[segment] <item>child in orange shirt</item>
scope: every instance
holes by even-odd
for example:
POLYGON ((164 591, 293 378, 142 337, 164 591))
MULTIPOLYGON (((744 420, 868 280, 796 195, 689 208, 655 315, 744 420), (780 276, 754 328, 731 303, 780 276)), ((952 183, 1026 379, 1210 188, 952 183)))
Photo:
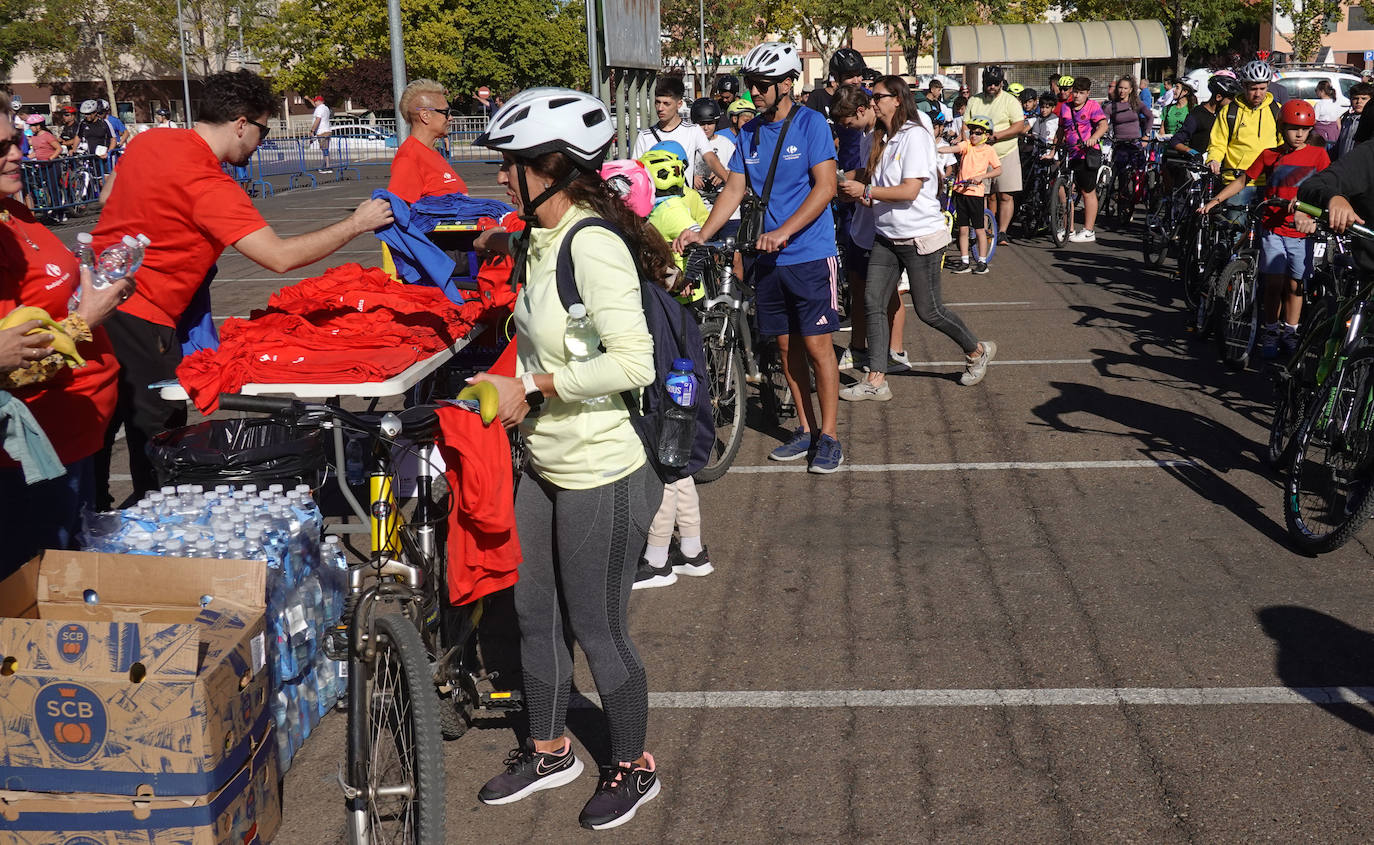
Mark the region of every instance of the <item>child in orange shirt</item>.
POLYGON ((985 227, 985 203, 986 181, 1001 174, 1000 159, 988 141, 992 133, 991 121, 983 117, 971 117, 964 121, 969 140, 952 145, 939 147, 937 151, 941 153, 952 153, 961 155, 959 179, 954 188, 954 201, 962 260, 952 272, 987 274, 988 266, 981 256, 987 256, 988 237, 985 227), (970 263, 968 234, 971 227, 976 234, 979 261, 970 263))

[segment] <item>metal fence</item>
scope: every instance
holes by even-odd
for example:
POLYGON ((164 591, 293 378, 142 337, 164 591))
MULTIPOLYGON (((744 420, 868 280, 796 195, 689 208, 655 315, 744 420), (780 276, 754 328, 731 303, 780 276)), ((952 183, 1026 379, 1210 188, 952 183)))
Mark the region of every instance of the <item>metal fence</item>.
POLYGON ((35 212, 58 217, 79 214, 98 201, 106 176, 112 170, 118 154, 114 153, 106 157, 93 155, 65 156, 45 161, 25 161, 21 165, 26 192, 32 199, 35 212))

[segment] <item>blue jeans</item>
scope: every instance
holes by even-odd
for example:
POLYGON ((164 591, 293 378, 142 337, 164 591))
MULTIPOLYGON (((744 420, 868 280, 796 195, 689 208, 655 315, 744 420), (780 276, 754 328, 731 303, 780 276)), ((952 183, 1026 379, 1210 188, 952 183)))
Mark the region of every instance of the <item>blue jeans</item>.
POLYGON ((0 535, 5 538, 0 547, 0 578, 6 577, 45 549, 71 549, 77 545, 82 511, 95 505, 94 458, 88 457, 67 465, 67 474, 58 478, 31 485, 25 483, 22 470, 17 468, 0 469, 0 535))

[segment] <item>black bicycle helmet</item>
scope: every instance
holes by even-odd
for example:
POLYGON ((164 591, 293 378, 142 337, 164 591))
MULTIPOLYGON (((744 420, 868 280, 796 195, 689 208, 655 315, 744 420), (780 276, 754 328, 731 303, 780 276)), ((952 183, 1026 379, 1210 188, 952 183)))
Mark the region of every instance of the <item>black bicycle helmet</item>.
POLYGON ((1239 97, 1243 91, 1243 86, 1238 79, 1229 76, 1215 75, 1208 80, 1208 88, 1213 96, 1222 96, 1234 99, 1239 97))
POLYGON ((1019 100, 1024 103, 1029 101, 1038 100, 1040 95, 1036 89, 1028 87, 1022 90, 1018 96, 1019 100))
POLYGON ((724 75, 717 77, 713 85, 713 94, 718 94, 727 92, 738 96, 740 92, 740 83, 737 77, 733 75, 724 75))
POLYGON ((864 58, 858 51, 851 48, 841 48, 832 55, 829 61, 829 73, 836 81, 849 77, 862 74, 867 68, 864 58))
POLYGON ((1005 74, 1003 68, 999 66, 993 65, 986 68, 982 71, 982 83, 985 87, 990 84, 1005 84, 1005 74))
POLYGON ((721 106, 717 101, 706 97, 694 101, 690 108, 690 114, 691 122, 698 125, 714 124, 723 113, 721 106))

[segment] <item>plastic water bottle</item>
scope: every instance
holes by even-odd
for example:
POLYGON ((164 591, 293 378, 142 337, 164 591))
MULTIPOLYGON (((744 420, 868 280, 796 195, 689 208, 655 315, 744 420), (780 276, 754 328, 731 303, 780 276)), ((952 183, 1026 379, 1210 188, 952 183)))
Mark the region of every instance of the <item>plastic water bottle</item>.
POLYGON ((129 248, 131 253, 131 265, 127 275, 133 276, 141 266, 145 257, 146 249, 152 241, 145 235, 141 233, 136 236, 125 236, 121 239, 125 246, 129 248))
POLYGON ((696 431, 696 410, 698 387, 691 359, 680 358, 674 360, 671 370, 665 382, 666 390, 671 401, 666 409, 664 423, 659 440, 659 461, 667 467, 685 467, 690 457, 696 431))
MULTIPOLYGON (((94 280, 97 259, 92 245, 93 237, 90 233, 82 232, 77 234, 77 246, 75 253, 81 268, 90 271, 94 280)), ((68 301, 68 313, 74 312, 79 304, 81 297, 81 289, 79 278, 75 290, 68 301)))
MULTIPOLYGON (((565 347, 573 361, 587 361, 600 355, 600 339, 582 303, 577 303, 568 308, 568 317, 565 335, 565 347)), ((607 395, 583 400, 584 404, 598 408, 610 407, 611 401, 607 395)))
POLYGON ((97 289, 103 288, 122 280, 131 274, 134 256, 128 245, 122 241, 107 247, 100 255, 96 268, 96 272, 93 287, 97 289))

